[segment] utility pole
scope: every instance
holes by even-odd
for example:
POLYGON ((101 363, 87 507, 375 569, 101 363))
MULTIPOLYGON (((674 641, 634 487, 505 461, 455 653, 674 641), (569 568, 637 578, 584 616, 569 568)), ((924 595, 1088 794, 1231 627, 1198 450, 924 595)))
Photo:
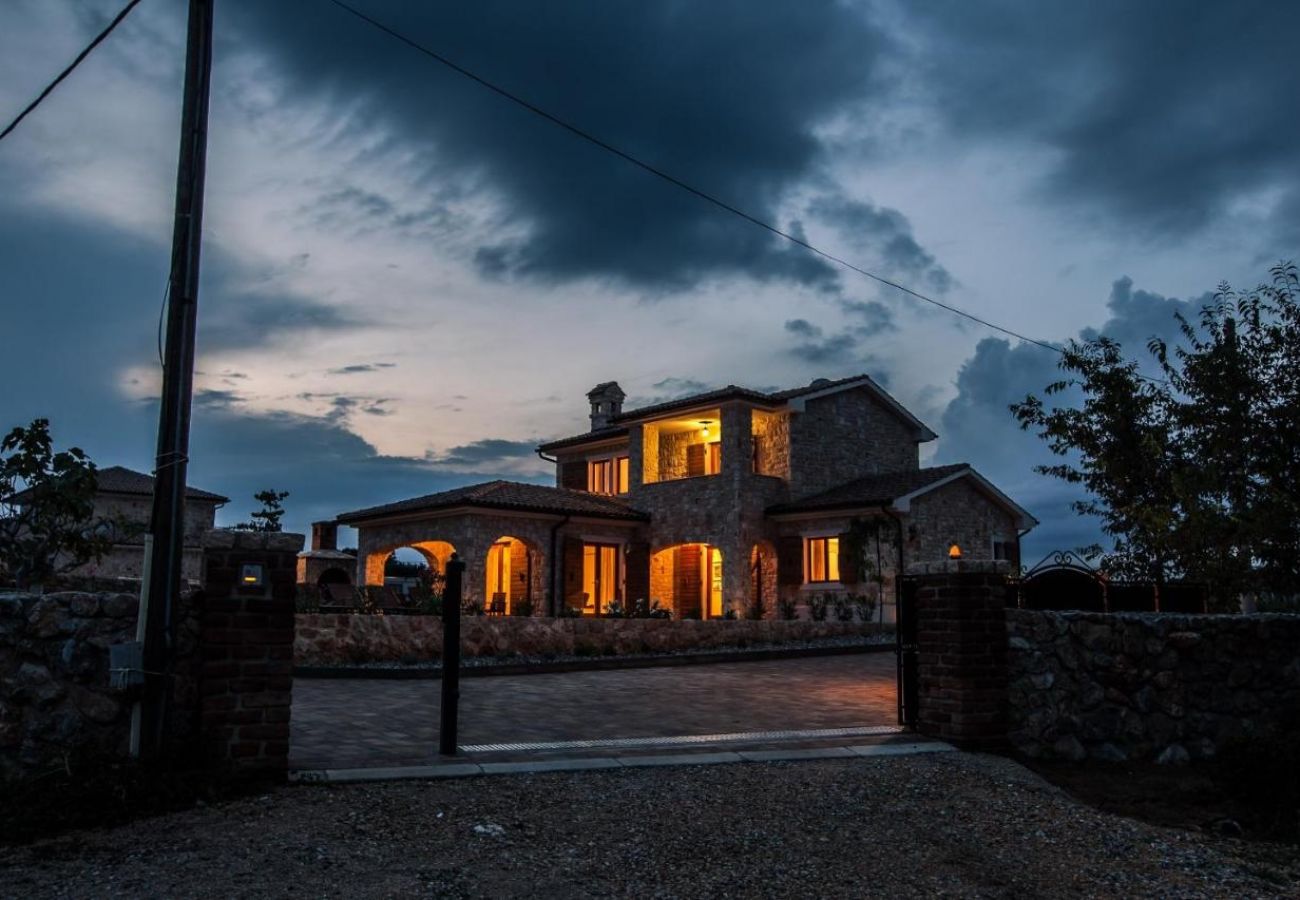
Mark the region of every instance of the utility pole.
POLYGON ((163 753, 166 712, 171 685, 173 618, 180 592, 191 402, 192 397, 209 98, 212 57, 213 0, 190 0, 171 268, 169 278, 165 354, 150 533, 151 540, 145 596, 142 602, 144 691, 136 722, 140 756, 157 760, 163 753))

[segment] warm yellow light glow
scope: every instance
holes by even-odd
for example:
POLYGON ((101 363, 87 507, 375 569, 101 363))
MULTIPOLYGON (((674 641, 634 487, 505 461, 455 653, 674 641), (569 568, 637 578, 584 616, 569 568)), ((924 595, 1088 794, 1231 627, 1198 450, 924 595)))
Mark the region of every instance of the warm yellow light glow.
POLYGON ((961 548, 955 542, 949 547, 948 555, 950 559, 960 559, 962 556, 961 548))
POLYGON ((258 578, 253 575, 245 575, 243 578, 244 583, 249 584, 258 584, 258 578))
POLYGON ((711 424, 711 420, 702 420, 700 424, 703 426, 701 431, 703 438, 707 440, 710 436, 709 425, 711 424))

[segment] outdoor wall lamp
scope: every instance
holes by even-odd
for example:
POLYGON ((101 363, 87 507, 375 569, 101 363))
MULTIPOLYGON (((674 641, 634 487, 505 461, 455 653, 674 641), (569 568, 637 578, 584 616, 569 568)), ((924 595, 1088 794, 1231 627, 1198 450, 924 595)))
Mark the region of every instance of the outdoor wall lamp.
POLYGON ((957 560, 961 559, 962 555, 962 551, 958 544, 954 543, 950 545, 948 552, 948 556, 950 559, 957 560))

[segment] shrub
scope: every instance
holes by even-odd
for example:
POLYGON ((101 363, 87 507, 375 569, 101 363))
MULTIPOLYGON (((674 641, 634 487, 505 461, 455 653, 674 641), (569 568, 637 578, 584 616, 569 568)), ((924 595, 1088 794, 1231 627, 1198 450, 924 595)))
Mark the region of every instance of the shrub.
POLYGON ((826 620, 830 605, 831 595, 827 593, 815 593, 808 596, 808 607, 812 621, 821 622, 826 620))
POLYGON ((861 622, 866 623, 871 622, 876 608, 876 598, 869 594, 853 595, 852 602, 857 611, 858 617, 861 622))
POLYGON ((739 617, 737 612, 734 608, 726 609, 722 617, 725 620, 737 620, 739 617))
POLYGON ((854 606, 853 597, 846 593, 838 593, 833 596, 833 603, 835 615, 837 621, 846 623, 853 621, 854 611, 854 606))
POLYGON ((521 599, 513 603, 511 607, 511 615, 519 617, 531 617, 534 613, 534 602, 530 599, 521 599))
POLYGON ((792 599, 782 598, 777 601, 777 610, 779 618, 784 621, 793 621, 798 619, 798 609, 797 602, 792 599))
POLYGON ((626 611, 621 601, 616 600, 606 606, 603 615, 607 618, 615 618, 619 619, 627 617, 626 611))
POLYGON ((557 612, 557 618, 580 618, 583 612, 578 608, 571 606, 567 602, 561 604, 557 612))

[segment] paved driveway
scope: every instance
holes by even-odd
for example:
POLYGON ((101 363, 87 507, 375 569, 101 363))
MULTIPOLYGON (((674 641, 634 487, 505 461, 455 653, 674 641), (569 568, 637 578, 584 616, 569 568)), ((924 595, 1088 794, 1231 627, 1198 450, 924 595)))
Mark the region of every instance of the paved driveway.
MULTIPOLYGON (((759 662, 515 676, 461 678, 460 745, 676 736, 761 731, 820 729, 896 723, 895 656, 889 652, 759 662)), ((297 768, 387 766, 430 762, 436 750, 440 684, 438 680, 296 679, 291 720, 291 765, 297 768)))

